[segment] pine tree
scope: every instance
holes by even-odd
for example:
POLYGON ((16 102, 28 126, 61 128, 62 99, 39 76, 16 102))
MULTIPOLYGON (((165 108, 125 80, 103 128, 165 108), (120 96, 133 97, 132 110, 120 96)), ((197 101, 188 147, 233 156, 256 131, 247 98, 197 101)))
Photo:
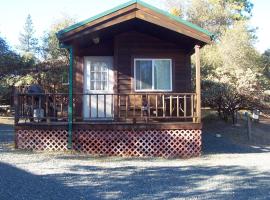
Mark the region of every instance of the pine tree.
POLYGON ((20 40, 20 50, 25 54, 27 54, 32 53, 32 54, 36 53, 38 44, 38 39, 34 37, 35 32, 32 20, 31 15, 29 14, 26 19, 26 20, 23 31, 24 32, 20 33, 19 42, 20 40))

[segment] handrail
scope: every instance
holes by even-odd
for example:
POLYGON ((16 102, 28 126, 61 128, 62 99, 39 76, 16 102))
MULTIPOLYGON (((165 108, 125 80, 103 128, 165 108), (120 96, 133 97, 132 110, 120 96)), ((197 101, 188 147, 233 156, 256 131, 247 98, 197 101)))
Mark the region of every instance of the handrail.
MULTIPOLYGON (((110 120, 113 122, 129 122, 136 123, 140 121, 146 122, 153 121, 157 121, 155 122, 176 120, 181 121, 197 121, 196 100, 196 93, 177 93, 173 92, 163 93, 147 93, 137 92, 135 93, 76 93, 73 94, 73 121, 92 120, 110 120), (82 110, 85 105, 88 105, 86 111, 82 110)), ((48 123, 53 122, 68 122, 68 106, 69 104, 68 93, 17 93, 15 98, 16 102, 16 114, 16 122, 20 123, 33 122, 44 122, 48 123)))
MULTIPOLYGON (((150 93, 146 92, 136 92, 132 93, 73 93, 73 95, 188 95, 197 94, 195 93, 177 93, 173 92, 159 93, 154 92, 150 93)), ((34 96, 51 95, 70 95, 67 93, 17 93, 17 95, 25 95, 34 96)))

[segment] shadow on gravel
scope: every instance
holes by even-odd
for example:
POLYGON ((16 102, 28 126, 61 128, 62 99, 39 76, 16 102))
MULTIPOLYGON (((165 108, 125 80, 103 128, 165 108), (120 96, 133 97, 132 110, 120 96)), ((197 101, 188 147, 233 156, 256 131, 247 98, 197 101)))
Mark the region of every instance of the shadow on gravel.
POLYGON ((202 139, 203 153, 205 154, 209 154, 230 153, 239 153, 237 154, 246 153, 263 153, 270 152, 270 145, 268 146, 256 145, 246 145, 233 143, 231 140, 225 137, 217 138, 215 134, 203 131, 202 139))
POLYGON ((9 119, 7 120, 5 120, 0 117, 0 143, 10 143, 14 142, 14 125, 12 123, 13 121, 9 119))
POLYGON ((70 168, 70 173, 42 175, 35 175, 30 173, 6 164, 0 162, 0 199, 16 199, 40 200, 51 199, 49 200, 60 199, 79 200, 88 199, 92 200, 97 199, 171 199, 175 198, 192 199, 235 199, 240 200, 253 199, 266 200, 270 195, 269 173, 257 173, 237 166, 201 167, 157 167, 149 168, 129 167, 131 166, 109 168, 77 165, 70 168))
MULTIPOLYGON (((4 163, 0 162, 0 199, 6 200, 10 199, 15 200, 20 200, 24 199, 31 200, 44 200, 51 199, 49 200, 59 199, 80 200, 81 195, 80 190, 73 189, 72 187, 69 187, 60 181, 57 180, 59 175, 47 175, 45 176, 35 175, 28 172, 4 163)), ((88 193, 89 199, 94 199, 95 197, 91 195, 94 191, 89 188, 88 193)))
POLYGON ((203 154, 209 154, 230 153, 228 154, 235 153, 241 154, 248 153, 263 153, 270 152, 270 141, 266 140, 265 135, 269 132, 262 133, 258 133, 258 129, 254 128, 257 126, 262 126, 270 131, 270 125, 265 125, 261 123, 252 125, 252 135, 253 137, 251 141, 248 140, 248 136, 247 131, 246 122, 239 120, 237 125, 233 125, 220 120, 205 122, 203 128, 202 132, 202 136, 203 154), (222 137, 216 137, 216 134, 220 134, 222 137))

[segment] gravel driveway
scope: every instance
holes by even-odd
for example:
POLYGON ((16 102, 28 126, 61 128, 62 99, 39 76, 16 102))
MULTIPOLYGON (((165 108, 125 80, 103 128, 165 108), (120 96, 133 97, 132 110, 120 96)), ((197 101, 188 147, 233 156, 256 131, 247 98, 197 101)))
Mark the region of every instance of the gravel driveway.
POLYGON ((66 199, 73 200, 116 199, 222 199, 226 200, 231 199, 243 200, 252 199, 270 199, 270 147, 236 146, 224 138, 217 138, 212 134, 204 133, 204 143, 209 144, 204 147, 205 154, 202 157, 185 160, 147 159, 138 159, 111 157, 98 158, 87 156, 68 153, 33 153, 14 150, 11 143, 13 137, 11 133, 0 132, 0 177, 0 199, 7 200, 11 199, 22 200, 43 200, 66 199))

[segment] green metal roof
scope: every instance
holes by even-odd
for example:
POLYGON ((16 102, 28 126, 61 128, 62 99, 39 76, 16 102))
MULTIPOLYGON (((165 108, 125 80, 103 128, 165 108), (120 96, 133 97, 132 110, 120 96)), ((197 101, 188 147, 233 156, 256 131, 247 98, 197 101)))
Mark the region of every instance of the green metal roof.
POLYGON ((155 7, 151 5, 140 0, 132 0, 128 2, 120 5, 111 9, 101 13, 97 15, 77 23, 68 27, 64 29, 59 31, 57 34, 58 37, 66 33, 82 26, 86 25, 86 24, 98 19, 115 12, 131 5, 137 3, 154 11, 164 15, 171 19, 183 24, 191 28, 201 32, 211 37, 213 37, 213 34, 210 32, 200 27, 177 16, 175 16, 171 14, 170 13, 155 7))

